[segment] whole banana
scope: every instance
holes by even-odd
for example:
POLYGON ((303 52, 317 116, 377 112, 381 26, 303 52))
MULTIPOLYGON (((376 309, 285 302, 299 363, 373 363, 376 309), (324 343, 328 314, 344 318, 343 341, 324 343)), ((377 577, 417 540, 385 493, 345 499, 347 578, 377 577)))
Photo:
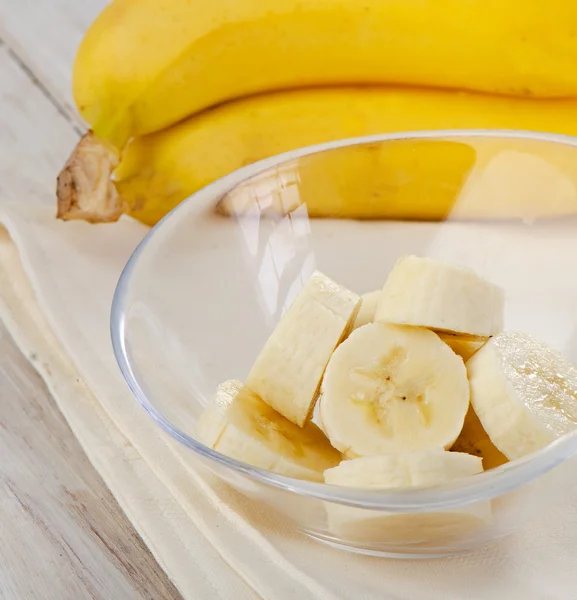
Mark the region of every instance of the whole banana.
MULTIPOLYGON (((249 163, 296 148, 346 137, 406 130, 455 128, 509 128, 577 134, 577 100, 532 100, 448 91, 377 87, 373 88, 336 88, 290 91, 257 96, 229 103, 192 117, 170 128, 132 140, 124 150, 119 166, 116 154, 90 135, 80 146, 81 156, 72 157, 62 176, 63 185, 67 174, 76 168, 74 195, 60 193, 60 216, 98 221, 114 220, 124 211, 149 224, 154 224, 181 201, 207 184, 249 163), (86 171, 85 164, 93 159, 99 165, 86 171), (114 185, 105 173, 114 170, 114 185)), ((477 156, 467 144, 423 144, 419 147, 423 160, 420 166, 423 186, 435 173, 443 185, 433 189, 420 189, 418 180, 399 191, 401 182, 394 180, 393 169, 379 171, 373 168, 377 159, 400 167, 412 158, 399 147, 395 156, 371 153, 359 148, 334 155, 332 165, 318 163, 302 174, 301 193, 311 216, 340 216, 344 217, 438 219, 454 209, 455 197, 477 156), (339 186, 341 198, 357 198, 355 203, 341 201, 334 195, 323 193, 330 184, 339 186), (376 202, 372 192, 380 189, 384 193, 376 202), (381 180, 373 180, 380 171, 381 180)), ((487 216, 522 216, 541 211, 558 214, 577 211, 567 204, 543 203, 536 197, 536 204, 508 207, 506 203, 487 204, 487 216)), ((243 205, 230 202, 221 204, 220 210, 225 213, 243 211, 243 205)))
MULTIPOLYGON (((551 0, 546 3, 521 0, 279 0, 168 0, 114 0, 99 16, 82 41, 74 67, 73 84, 76 104, 92 130, 78 145, 60 175, 57 189, 59 218, 97 222, 114 220, 126 212, 152 225, 188 195, 236 168, 287 150, 346 137, 395 131, 443 128, 514 128, 575 134, 576 118, 577 96, 577 38, 573 24, 577 21, 577 4, 572 0, 551 0), (490 96, 451 91, 447 88, 488 92, 490 96), (443 91, 417 89, 416 85, 447 89, 443 91)), ((407 215, 401 203, 391 212, 389 199, 361 201, 354 206, 309 205, 312 216, 350 216, 364 218, 441 218, 453 207, 454 194, 432 192, 407 215)), ((449 181, 458 186, 472 158, 454 145, 432 159, 431 167, 459 154, 449 181)), ((345 168, 343 187, 351 186, 361 166, 345 168)), ((221 205, 221 212, 230 212, 231 206, 221 205)), ((404 191, 416 195, 419 189, 404 191)))
POLYGON ((196 113, 224 102, 259 93, 314 86, 387 83, 475 90, 489 93, 539 97, 577 97, 577 3, 573 0, 528 1, 524 0, 196 0, 115 0, 102 12, 81 42, 74 69, 74 95, 81 113, 96 134, 121 149, 130 138, 162 129, 196 113))

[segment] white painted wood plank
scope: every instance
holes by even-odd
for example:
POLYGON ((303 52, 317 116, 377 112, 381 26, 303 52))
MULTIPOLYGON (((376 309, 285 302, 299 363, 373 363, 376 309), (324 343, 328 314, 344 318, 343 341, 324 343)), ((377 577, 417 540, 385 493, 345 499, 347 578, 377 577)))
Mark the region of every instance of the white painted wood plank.
POLYGON ((43 600, 65 600, 180 599, 179 595, 150 554, 83 453, 41 380, 27 360, 19 352, 0 323, 0 479, 0 598, 8 600, 36 599, 43 600))
MULTIPOLYGON (((179 595, 151 555, 84 454, 53 402, 43 383, 26 359, 20 354, 0 323, 0 600, 81 600, 88 598, 100 600, 151 599, 178 599, 179 595)), ((10 48, 0 43, 0 195, 23 202, 40 200, 54 206, 56 176, 77 140, 78 134, 53 98, 32 81, 10 48)))
POLYGON ((70 114, 75 114, 71 91, 72 63, 78 46, 89 25, 108 2, 107 0, 0 0, 0 37, 21 58, 40 81, 70 114))
POLYGON ((57 107, 53 105, 33 83, 10 54, 9 50, 5 45, 0 47, 0 195, 25 202, 29 197, 40 198, 49 203, 55 203, 55 187, 56 177, 63 164, 77 142, 78 136, 71 125, 60 113, 57 107))

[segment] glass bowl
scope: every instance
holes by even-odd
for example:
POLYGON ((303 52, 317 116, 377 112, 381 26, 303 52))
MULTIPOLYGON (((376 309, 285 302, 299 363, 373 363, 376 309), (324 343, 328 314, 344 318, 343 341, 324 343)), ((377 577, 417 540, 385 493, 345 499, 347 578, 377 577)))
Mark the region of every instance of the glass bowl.
POLYGON ((111 325, 114 350, 121 370, 137 401, 160 426, 217 475, 255 501, 286 516, 305 534, 334 546, 369 554, 400 557, 444 556, 467 551, 511 533, 551 507, 574 484, 577 438, 572 433, 537 453, 494 469, 438 487, 384 491, 347 488, 287 478, 226 457, 201 444, 195 437, 195 424, 220 383, 228 379, 244 379, 268 336, 315 268, 359 294, 380 288, 394 262, 403 254, 416 254, 467 265, 506 290, 506 328, 532 333, 577 363, 577 139, 557 135, 485 130, 417 132, 345 140, 297 150, 251 165, 212 184, 179 205, 149 232, 132 256, 120 278, 113 303, 111 325), (337 511, 368 520, 362 534, 331 527, 326 514, 337 511), (473 527, 460 520, 455 527, 451 515, 470 513, 489 515, 473 527), (398 527, 381 527, 384 523, 398 522, 398 527))

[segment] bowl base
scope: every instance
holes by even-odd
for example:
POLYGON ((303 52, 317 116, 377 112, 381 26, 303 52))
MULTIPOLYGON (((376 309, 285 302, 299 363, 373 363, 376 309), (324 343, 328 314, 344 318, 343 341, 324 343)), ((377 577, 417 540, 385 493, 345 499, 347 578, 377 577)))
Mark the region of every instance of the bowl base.
POLYGON ((481 546, 476 544, 474 547, 457 548, 445 550, 425 549, 417 550, 405 549, 393 550, 382 550, 377 548, 364 546, 358 544, 337 539, 331 536, 299 528, 299 531, 308 537, 325 545, 341 550, 363 555, 394 559, 413 560, 418 560, 455 557, 453 556, 462 555, 478 551, 481 546))

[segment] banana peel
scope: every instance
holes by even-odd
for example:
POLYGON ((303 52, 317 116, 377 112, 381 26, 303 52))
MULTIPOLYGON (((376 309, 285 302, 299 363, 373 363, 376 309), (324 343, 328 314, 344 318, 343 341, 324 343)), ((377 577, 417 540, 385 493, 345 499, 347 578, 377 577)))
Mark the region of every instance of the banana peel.
MULTIPOLYGON (((81 140, 57 181, 59 218, 106 222, 126 213, 152 225, 191 193, 241 166, 295 148, 353 136, 396 131, 449 128, 503 128, 576 134, 575 102, 563 98, 577 98, 577 38, 574 25, 577 15, 575 0, 549 0, 546 4, 516 0, 368 0, 214 0, 207 2, 184 0, 114 0, 102 11, 83 38, 74 63, 73 90, 76 106, 93 131, 81 140), (484 92, 488 96, 441 93, 439 89, 484 92), (383 86, 367 91, 363 86, 383 86)), ((383 198, 366 198, 342 211, 328 198, 323 206, 306 203, 312 215, 363 218, 390 218, 389 193, 383 198)), ((434 218, 455 212, 445 193, 441 199, 431 195, 424 218, 434 218)), ((407 218, 422 218, 420 207, 407 218)), ((350 182, 355 181, 354 168, 349 167, 350 182)), ((405 210, 392 210, 401 219, 405 210)))
MULTIPOLYGON (((115 220, 124 212, 152 226, 181 201, 208 184, 245 165, 297 148, 338 139, 380 133, 429 129, 500 128, 577 134, 577 100, 529 100, 460 92, 392 87, 314 89, 280 92, 235 101, 197 115, 167 129, 131 140, 121 155, 90 131, 81 141, 60 175, 57 188, 59 218, 106 222, 115 220)), ((496 141, 477 137, 448 140, 423 140, 356 146, 309 158, 279 172, 261 174, 260 179, 269 181, 249 194, 247 186, 240 186, 220 202, 216 210, 228 216, 254 210, 256 194, 262 214, 285 214, 305 202, 310 217, 436 220, 440 219, 539 218, 577 214, 577 166, 573 147, 526 140, 496 141), (284 191, 276 195, 269 193, 271 178, 281 178, 284 191)))
POLYGON ((80 113, 99 137, 111 141, 120 151, 129 139, 162 130, 206 109, 252 95, 297 88, 373 84, 471 90, 493 94, 540 98, 577 97, 577 38, 575 31, 577 4, 574 0, 549 0, 545 2, 522 0, 298 0, 114 0, 102 11, 83 38, 74 64, 73 93, 80 113))

